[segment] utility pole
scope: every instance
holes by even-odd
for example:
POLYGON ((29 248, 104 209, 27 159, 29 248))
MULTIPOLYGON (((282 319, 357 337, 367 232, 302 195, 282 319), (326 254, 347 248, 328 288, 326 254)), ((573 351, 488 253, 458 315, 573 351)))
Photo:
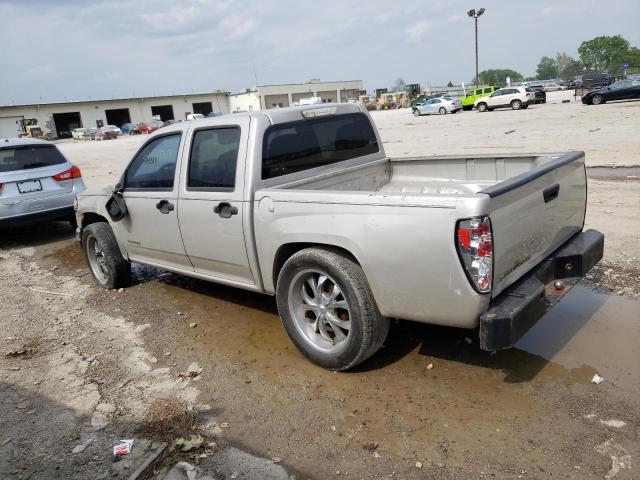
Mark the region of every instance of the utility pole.
POLYGON ((485 8, 481 8, 478 10, 472 9, 467 12, 468 17, 474 18, 475 28, 475 69, 476 73, 475 78, 475 85, 477 89, 479 82, 479 72, 478 49, 478 18, 485 12, 485 8))

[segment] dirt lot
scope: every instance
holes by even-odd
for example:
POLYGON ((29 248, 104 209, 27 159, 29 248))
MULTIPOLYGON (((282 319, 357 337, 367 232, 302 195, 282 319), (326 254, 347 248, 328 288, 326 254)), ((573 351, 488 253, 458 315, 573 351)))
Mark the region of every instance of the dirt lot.
MULTIPOLYGON (((479 350, 471 332, 400 322, 393 325, 383 351, 355 371, 338 374, 319 369, 301 358, 280 326, 274 299, 136 266, 134 286, 122 291, 105 291, 94 286, 68 224, 60 223, 0 232, 0 329, 0 479, 48 479, 127 478, 163 444, 182 436, 203 435, 203 447, 186 453, 171 453, 149 473, 154 478, 188 478, 186 472, 173 467, 182 459, 198 467, 197 478, 287 479, 368 478, 632 478, 640 452, 640 371, 640 298, 638 286, 640 181, 632 178, 612 178, 613 169, 590 181, 587 225, 607 234, 606 258, 587 282, 577 287, 511 350, 491 355, 479 350), (131 456, 113 463, 110 448, 127 437, 136 439, 131 456), (590 382, 596 372, 606 380, 598 386, 590 382)), ((373 113, 390 156, 467 152, 516 151, 526 140, 534 151, 586 150, 589 165, 638 166, 640 102, 589 107, 559 103, 560 93, 551 103, 519 112, 502 111, 415 118, 406 110, 373 113)), ((81 167, 88 186, 115 179, 143 138, 128 137, 108 142, 61 142, 62 150, 81 167)))

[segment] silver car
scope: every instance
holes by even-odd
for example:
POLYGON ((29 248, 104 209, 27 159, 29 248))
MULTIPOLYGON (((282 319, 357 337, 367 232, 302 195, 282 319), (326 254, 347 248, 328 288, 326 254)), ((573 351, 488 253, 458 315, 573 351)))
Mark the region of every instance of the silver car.
POLYGON ((455 98, 439 97, 435 98, 432 98, 419 105, 414 109, 413 114, 416 116, 432 114, 438 114, 455 113, 460 110, 462 110, 462 106, 459 100, 455 98))
POLYGON ((9 138, 0 140, 0 227, 11 225, 25 224, 40 221, 51 221, 56 220, 69 221, 75 229, 76 224, 73 206, 76 195, 85 189, 79 168, 68 161, 54 144, 44 140, 9 138))

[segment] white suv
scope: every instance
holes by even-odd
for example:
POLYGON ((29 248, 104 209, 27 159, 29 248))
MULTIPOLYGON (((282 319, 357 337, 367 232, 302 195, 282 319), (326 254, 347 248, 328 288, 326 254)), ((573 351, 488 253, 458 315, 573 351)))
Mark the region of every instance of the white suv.
POLYGON ((526 87, 520 86, 515 87, 507 87, 496 90, 490 96, 477 99, 474 105, 479 112, 491 111, 496 108, 511 108, 515 110, 528 108, 529 104, 535 100, 534 93, 526 91, 526 87))

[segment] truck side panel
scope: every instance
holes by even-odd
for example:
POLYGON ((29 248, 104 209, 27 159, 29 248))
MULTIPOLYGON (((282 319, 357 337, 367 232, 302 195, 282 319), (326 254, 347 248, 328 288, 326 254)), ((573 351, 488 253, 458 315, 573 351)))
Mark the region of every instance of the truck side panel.
POLYGON ((258 191, 254 211, 256 241, 265 290, 272 294, 275 287, 271 274, 277 251, 282 245, 302 242, 340 247, 350 252, 362 266, 382 314, 389 317, 469 328, 477 326, 479 316, 488 306, 489 296, 477 294, 468 282, 457 256, 453 240, 455 224, 458 214, 453 200, 447 205, 419 206, 403 204, 399 198, 397 206, 376 204, 374 198, 363 193, 359 198, 363 201, 358 204, 353 201, 356 195, 347 195, 352 201, 347 201, 336 191, 332 198, 336 203, 327 203, 327 193, 278 190, 258 191))

